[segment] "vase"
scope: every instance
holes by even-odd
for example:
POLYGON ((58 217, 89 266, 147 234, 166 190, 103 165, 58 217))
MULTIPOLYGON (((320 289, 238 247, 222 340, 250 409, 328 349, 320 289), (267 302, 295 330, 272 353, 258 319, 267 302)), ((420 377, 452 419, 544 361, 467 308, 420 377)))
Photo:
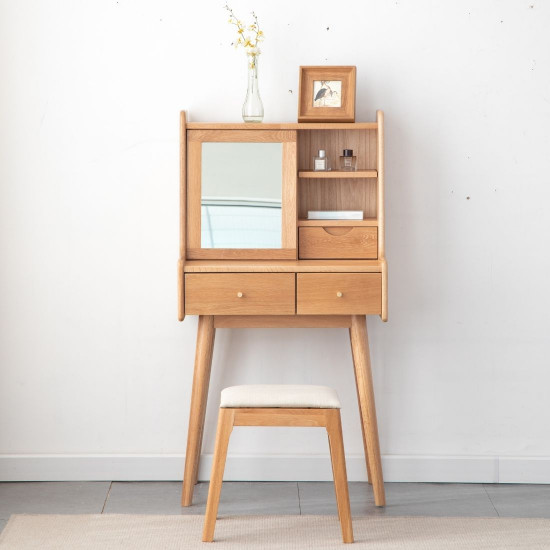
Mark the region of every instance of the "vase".
POLYGON ((258 55, 248 55, 248 85, 246 97, 242 109, 242 117, 245 122, 262 122, 264 114, 263 104, 259 93, 258 76, 258 55))

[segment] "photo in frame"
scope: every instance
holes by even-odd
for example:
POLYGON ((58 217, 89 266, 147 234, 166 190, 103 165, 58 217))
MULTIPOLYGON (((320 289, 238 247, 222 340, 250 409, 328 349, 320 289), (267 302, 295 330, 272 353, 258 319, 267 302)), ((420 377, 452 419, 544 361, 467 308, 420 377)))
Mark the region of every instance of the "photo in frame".
POLYGON ((355 122, 355 102, 356 66, 300 66, 299 89, 298 122, 355 122))

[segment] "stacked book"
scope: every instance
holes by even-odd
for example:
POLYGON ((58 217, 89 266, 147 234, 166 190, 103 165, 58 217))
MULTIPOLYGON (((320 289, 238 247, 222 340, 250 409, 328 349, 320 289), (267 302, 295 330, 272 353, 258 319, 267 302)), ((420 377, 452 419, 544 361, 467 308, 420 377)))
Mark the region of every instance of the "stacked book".
POLYGON ((363 211, 308 211, 308 219, 311 220, 363 220, 363 211))

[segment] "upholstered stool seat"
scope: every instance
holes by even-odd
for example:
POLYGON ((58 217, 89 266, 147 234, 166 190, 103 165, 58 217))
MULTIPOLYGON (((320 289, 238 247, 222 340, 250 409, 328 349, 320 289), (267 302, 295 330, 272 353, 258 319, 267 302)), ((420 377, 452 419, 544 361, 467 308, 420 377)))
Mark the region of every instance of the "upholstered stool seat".
POLYGON ((222 390, 220 407, 225 408, 322 408, 341 409, 340 403, 336 391, 330 387, 310 385, 241 385, 226 388, 222 390))
POLYGON ((338 512, 344 543, 353 542, 353 535, 340 414, 340 402, 335 391, 329 387, 304 385, 249 385, 229 387, 222 391, 214 453, 202 540, 209 543, 213 540, 218 507, 230 435, 234 426, 290 426, 323 427, 327 430, 333 471, 338 512))

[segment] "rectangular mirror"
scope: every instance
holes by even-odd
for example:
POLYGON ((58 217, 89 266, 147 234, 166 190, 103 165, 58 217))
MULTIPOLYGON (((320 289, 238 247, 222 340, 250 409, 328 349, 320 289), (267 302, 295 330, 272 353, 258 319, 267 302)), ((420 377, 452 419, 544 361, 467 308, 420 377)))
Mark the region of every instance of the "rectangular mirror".
POLYGON ((193 129, 186 132, 187 183, 186 188, 186 259, 297 259, 297 194, 296 190, 297 174, 297 132, 290 130, 265 129, 260 125, 235 125, 238 129, 222 127, 234 125, 228 124, 219 128, 193 129))
POLYGON ((276 249, 282 247, 282 173, 283 143, 224 142, 220 143, 206 142, 202 146, 201 171, 201 248, 242 249, 276 249))

